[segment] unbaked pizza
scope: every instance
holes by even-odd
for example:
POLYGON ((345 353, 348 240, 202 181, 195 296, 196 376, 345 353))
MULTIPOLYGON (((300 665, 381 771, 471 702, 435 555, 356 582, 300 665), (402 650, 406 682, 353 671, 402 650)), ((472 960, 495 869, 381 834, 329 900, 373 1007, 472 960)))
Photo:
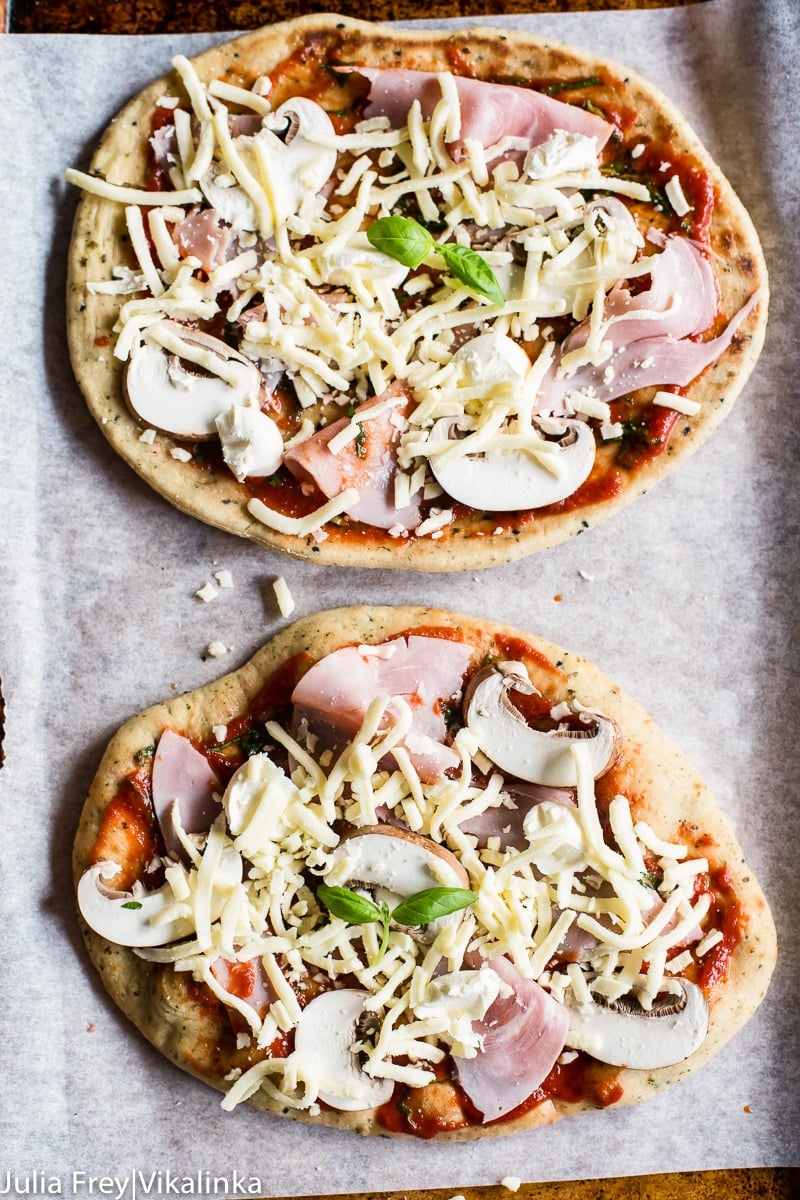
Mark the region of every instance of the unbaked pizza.
POLYGON ((370 1134, 465 1139, 505 1134, 590 1109, 641 1102, 706 1062, 750 1017, 766 991, 775 956, 775 934, 767 904, 722 813, 690 765, 641 709, 590 663, 535 637, 494 623, 438 610, 358 607, 308 617, 283 631, 238 672, 134 716, 112 739, 86 802, 73 852, 77 897, 89 952, 115 1001, 150 1041, 179 1066, 222 1092, 227 1111, 245 1101, 274 1113, 370 1134))
POLYGON ((172 72, 132 100, 109 126, 88 172, 67 172, 84 193, 76 217, 70 257, 69 336, 74 369, 89 406, 115 450, 179 509, 259 543, 323 563, 444 570, 471 569, 508 561, 583 531, 643 492, 698 445, 729 411, 759 354, 766 320, 767 286, 763 257, 751 221, 717 166, 671 102, 636 74, 596 56, 521 33, 488 29, 408 32, 332 16, 312 16, 255 32, 189 60, 177 55, 172 72))

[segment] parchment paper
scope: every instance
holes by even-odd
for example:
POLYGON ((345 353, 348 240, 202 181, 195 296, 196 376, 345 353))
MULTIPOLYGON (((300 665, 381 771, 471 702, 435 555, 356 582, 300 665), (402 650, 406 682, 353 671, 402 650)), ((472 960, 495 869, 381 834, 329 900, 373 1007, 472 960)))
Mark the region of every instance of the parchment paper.
MULTIPOLYGON (((58 1181, 63 1195, 88 1195, 87 1175, 138 1177, 139 1196, 155 1170, 150 1196, 202 1173, 259 1183, 263 1195, 476 1185, 515 1175, 530 1181, 730 1166, 789 1165, 798 1163, 798 879, 796 590, 798 577, 797 410, 797 108, 790 77, 798 49, 798 14, 790 0, 714 0, 688 9, 493 19, 591 47, 650 75, 690 117, 754 214, 770 263, 773 298, 766 352, 736 410, 701 452, 631 509, 572 542, 500 570, 451 576, 327 569, 291 562, 185 518, 155 495, 114 455, 91 420, 71 375, 64 335, 65 256, 76 195, 61 182, 66 165, 84 166, 102 128, 127 98, 168 68, 171 54, 198 52, 213 38, 7 37, 0 39, 3 128, 4 301, 2 307, 2 630, 0 652, 7 716, 2 791, 2 1123, 0 1192, 15 1180, 58 1181), (73 913, 69 866, 71 841, 83 799, 108 737, 129 715, 176 690, 191 689, 243 661, 282 624, 271 599, 270 581, 285 574, 303 613, 348 602, 428 602, 507 620, 587 655, 644 705, 694 762, 730 815, 776 915, 782 955, 768 998, 746 1030, 704 1070, 645 1106, 593 1114, 530 1134, 466 1145, 366 1140, 268 1117, 246 1108, 224 1115, 217 1094, 174 1069, 134 1032, 106 997, 83 951, 73 913), (193 593, 224 566, 236 585, 205 605, 193 593), (212 639, 233 647, 222 661, 202 658, 212 639)), ((193 1194, 216 1194, 202 1175, 193 1194)))

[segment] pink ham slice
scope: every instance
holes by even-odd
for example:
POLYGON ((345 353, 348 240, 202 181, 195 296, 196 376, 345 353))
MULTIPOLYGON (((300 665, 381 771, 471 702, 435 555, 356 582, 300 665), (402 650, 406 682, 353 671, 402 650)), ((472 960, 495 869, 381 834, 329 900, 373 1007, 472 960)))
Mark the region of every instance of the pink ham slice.
POLYGON ((479 846, 485 846, 491 837, 498 838, 500 849, 523 849, 528 845, 523 826, 525 817, 536 804, 547 801, 576 807, 575 795, 571 790, 528 783, 505 781, 504 790, 509 793, 514 806, 510 808, 503 806, 494 807, 458 825, 462 832, 477 837, 479 846))
POLYGON ((226 261, 231 241, 231 232, 229 228, 221 224, 221 218, 212 207, 194 213, 181 221, 173 230, 173 239, 182 257, 194 256, 199 260, 203 269, 209 272, 226 261))
POLYGON ((500 1118, 520 1105, 538 1088, 550 1072, 564 1047, 568 1024, 567 1010, 534 981, 524 979, 506 958, 493 958, 487 963, 513 991, 510 996, 497 998, 481 1021, 473 1022, 473 1029, 483 1037, 483 1045, 474 1059, 455 1057, 459 1081, 471 1101, 482 1115, 484 1123, 500 1118))
POLYGON ((387 529, 400 525, 407 529, 415 528, 419 521, 419 503, 415 501, 401 509, 394 508, 393 500, 394 480, 397 468, 396 451, 405 417, 411 402, 402 385, 395 383, 381 395, 366 402, 356 409, 355 418, 384 400, 396 398, 396 403, 380 415, 363 422, 358 441, 351 441, 336 454, 328 448, 331 440, 350 423, 350 418, 344 418, 313 435, 286 453, 284 462, 289 471, 301 481, 313 483, 325 497, 332 498, 350 487, 359 490, 359 501, 348 510, 349 516, 373 527, 387 529))
POLYGON ((448 768, 459 766, 460 758, 451 748, 442 744, 446 735, 446 725, 440 702, 460 691, 473 649, 468 643, 412 635, 407 638, 397 638, 381 647, 344 647, 323 658, 303 676, 292 695, 295 712, 295 728, 302 719, 329 744, 352 738, 360 728, 368 706, 379 695, 400 696, 412 707, 413 723, 406 740, 409 757, 423 780, 427 782, 440 777, 448 768), (384 651, 391 651, 391 657, 381 657, 384 651))
POLYGON ((232 963, 223 958, 218 958, 211 967, 211 971, 223 988, 247 1004, 263 1019, 271 1003, 277 998, 265 973, 261 957, 256 957, 243 962, 232 963))
POLYGON ((651 288, 634 295, 622 287, 615 288, 606 299, 605 316, 613 318, 605 336, 615 347, 611 356, 599 365, 586 364, 571 374, 557 374, 563 355, 584 345, 589 334, 589 318, 576 327, 562 343, 536 397, 538 412, 563 414, 566 397, 572 392, 589 388, 596 399, 609 402, 645 386, 686 386, 728 348, 738 327, 762 297, 759 289, 733 317, 720 335, 706 342, 688 340, 708 329, 717 312, 717 292, 713 271, 703 252, 690 240, 674 236, 665 240, 663 252, 652 256, 651 288))
POLYGON ((174 830, 173 815, 176 803, 183 828, 189 833, 206 833, 221 810, 220 805, 214 798, 214 792, 222 790, 220 780, 206 759, 186 737, 167 729, 159 740, 153 761, 152 784, 153 804, 167 851, 182 856, 183 851, 174 830))
MULTIPOLYGON (((528 88, 454 76, 461 107, 461 137, 449 148, 457 159, 467 139, 475 139, 487 150, 506 136, 521 137, 532 147, 542 144, 556 129, 596 138, 598 154, 614 131, 613 125, 585 109, 556 100, 528 88)), ((415 99, 419 99, 424 119, 429 119, 442 94, 441 86, 435 73, 401 70, 377 70, 358 67, 357 72, 369 80, 371 85, 365 117, 387 116, 394 128, 406 125, 409 108, 415 99)))

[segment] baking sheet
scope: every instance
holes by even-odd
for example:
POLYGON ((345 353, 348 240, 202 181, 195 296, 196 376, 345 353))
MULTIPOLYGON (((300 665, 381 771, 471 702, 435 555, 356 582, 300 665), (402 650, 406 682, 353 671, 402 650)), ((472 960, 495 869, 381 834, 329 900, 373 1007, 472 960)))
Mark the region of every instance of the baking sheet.
POLYGON ((800 1162, 796 975, 800 921, 797 884, 798 804, 796 593, 798 559, 795 292, 798 273, 796 107, 789 85, 800 23, 790 0, 713 0, 689 9, 491 19, 590 47, 647 73, 688 114, 751 210, 769 259, 774 300, 765 353, 735 411, 696 456, 632 508, 570 543, 500 570, 444 576, 329 569, 291 562, 185 518, 150 491, 110 450, 87 412, 71 374, 64 338, 65 257, 76 195, 61 182, 66 165, 83 166, 108 119, 129 96, 167 68, 172 53, 195 53, 220 38, 21 36, 0 39, 5 283, 2 323, 0 662, 7 709, 6 762, 0 774, 4 995, 2 1006, 0 1192, 28 1183, 29 1192, 89 1195, 90 1177, 117 1176, 122 1195, 201 1194, 254 1191, 265 1196, 491 1184, 511 1175, 530 1181, 738 1166, 794 1165, 800 1162), (108 737, 129 715, 177 690, 192 689, 242 662, 281 625, 269 585, 285 574, 302 614, 344 603, 432 603, 504 620, 585 654, 643 704, 690 757, 727 811, 772 905, 779 929, 780 960, 769 996, 747 1028, 706 1069, 644 1106, 592 1114, 529 1134, 465 1145, 369 1140, 271 1118, 244 1107, 226 1116, 215 1093, 174 1069, 141 1039, 107 999, 83 951, 73 912, 69 864, 72 837, 84 796, 108 737), (204 605, 194 592, 220 568, 230 569, 236 586, 204 605), (223 660, 203 659, 213 639, 231 648, 223 660))

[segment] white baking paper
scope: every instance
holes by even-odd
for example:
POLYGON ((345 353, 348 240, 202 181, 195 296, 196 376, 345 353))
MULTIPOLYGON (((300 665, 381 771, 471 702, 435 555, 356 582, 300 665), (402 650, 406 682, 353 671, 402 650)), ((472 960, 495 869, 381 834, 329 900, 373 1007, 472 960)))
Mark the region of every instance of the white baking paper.
POLYGON ((648 74, 688 114, 754 215, 769 261, 774 299, 765 353, 733 414, 694 458, 630 509, 572 542, 500 570, 452 576, 328 569, 288 561, 184 517, 159 498, 113 454, 89 415, 72 377, 65 341, 65 259, 76 194, 62 182, 67 165, 85 166, 98 136, 122 102, 167 68, 174 52, 196 53, 215 38, 16 36, 0 38, 4 260, 2 311, 0 661, 7 712, 2 792, 2 978, 0 1193, 28 1181, 29 1193, 89 1196, 89 1177, 118 1176, 123 1196, 186 1193, 208 1195, 253 1188, 265 1196, 491 1184, 511 1175, 530 1181, 798 1162, 798 931, 800 927, 796 601, 798 577, 798 232, 797 8, 788 0, 711 0, 685 9, 494 19, 588 47, 648 74), (780 960, 768 998, 748 1026, 709 1066, 645 1106, 603 1111, 527 1134, 462 1146, 359 1138, 266 1116, 246 1107, 225 1115, 215 1093, 172 1067, 138 1035, 108 1000, 82 948, 73 909, 69 851, 83 799, 108 737, 129 715, 177 690, 192 689, 242 662, 281 625, 269 583, 285 574, 302 614, 345 603, 426 602, 503 620, 584 653, 642 703, 689 756, 726 808, 773 908, 779 929, 780 960), (223 567, 236 584, 205 605, 195 591, 223 567), (202 657, 214 639, 231 648, 222 660, 202 657))

